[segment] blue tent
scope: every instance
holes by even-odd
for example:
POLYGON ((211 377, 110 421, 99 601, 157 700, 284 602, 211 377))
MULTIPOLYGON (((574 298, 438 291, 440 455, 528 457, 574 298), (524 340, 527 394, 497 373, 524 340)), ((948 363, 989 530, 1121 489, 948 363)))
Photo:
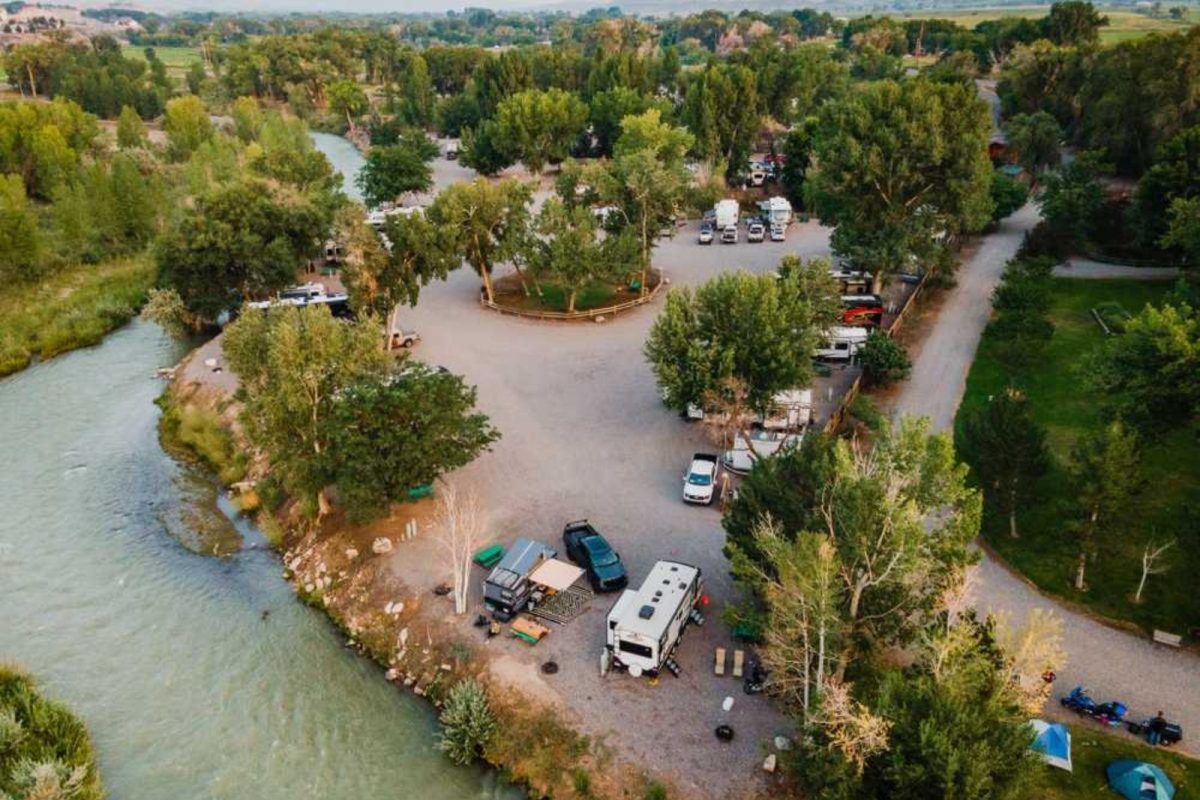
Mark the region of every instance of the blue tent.
POLYGON ((1149 763, 1130 760, 1118 760, 1109 764, 1106 770, 1109 783, 1113 790, 1130 800, 1172 800, 1175 794, 1175 788, 1161 768, 1149 763))
POLYGON ((1070 733, 1064 724, 1050 723, 1040 719, 1034 719, 1029 722, 1035 733, 1035 738, 1029 748, 1038 753, 1048 764, 1072 772, 1070 733))

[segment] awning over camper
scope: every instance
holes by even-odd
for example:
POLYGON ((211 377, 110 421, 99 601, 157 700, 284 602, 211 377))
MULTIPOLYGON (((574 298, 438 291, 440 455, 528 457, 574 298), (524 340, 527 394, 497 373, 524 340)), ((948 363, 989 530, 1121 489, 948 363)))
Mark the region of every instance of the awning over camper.
POLYGON ((543 586, 554 591, 563 591, 575 583, 583 574, 583 570, 575 566, 556 559, 547 559, 530 574, 529 579, 532 583, 543 586))

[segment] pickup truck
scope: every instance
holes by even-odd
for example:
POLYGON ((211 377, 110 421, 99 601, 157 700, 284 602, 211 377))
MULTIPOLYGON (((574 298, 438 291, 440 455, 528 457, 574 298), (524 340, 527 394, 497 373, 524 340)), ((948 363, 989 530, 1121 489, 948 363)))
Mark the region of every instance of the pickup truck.
POLYGON ((626 571, 618 555, 600 533, 585 519, 567 523, 564 527, 563 537, 566 554, 574 562, 584 569, 592 588, 597 592, 607 592, 620 590, 626 586, 628 582, 626 571))
POLYGON ((724 244, 736 244, 738 241, 738 231, 736 225, 729 225, 722 230, 721 237, 721 242, 724 244))
POLYGON ((716 455, 703 453, 696 453, 683 477, 683 500, 688 503, 703 504, 711 504, 715 495, 715 488, 718 465, 718 459, 716 455))

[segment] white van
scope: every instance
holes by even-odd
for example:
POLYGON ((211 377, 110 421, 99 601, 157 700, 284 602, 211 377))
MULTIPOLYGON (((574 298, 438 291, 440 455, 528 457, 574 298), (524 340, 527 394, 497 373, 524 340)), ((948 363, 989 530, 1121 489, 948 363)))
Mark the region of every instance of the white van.
POLYGON ((823 342, 814 353, 815 358, 823 360, 848 362, 852 360, 866 343, 869 333, 868 329, 855 327, 835 327, 830 329, 823 342))
POLYGON ((703 621, 697 610, 703 589, 700 569, 686 564, 669 561, 657 561, 638 591, 625 589, 606 616, 606 657, 613 666, 627 669, 632 677, 655 676, 665 666, 675 674, 680 670, 671 657, 689 621, 703 621))

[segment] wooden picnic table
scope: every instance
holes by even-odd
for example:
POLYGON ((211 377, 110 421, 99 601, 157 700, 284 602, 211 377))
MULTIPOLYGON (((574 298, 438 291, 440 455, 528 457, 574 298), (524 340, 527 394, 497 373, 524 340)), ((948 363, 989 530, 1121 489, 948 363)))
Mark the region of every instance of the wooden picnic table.
POLYGON ((550 632, 548 628, 529 618, 525 617, 520 617, 512 622, 511 627, 512 635, 523 640, 532 645, 540 641, 540 639, 550 632))

